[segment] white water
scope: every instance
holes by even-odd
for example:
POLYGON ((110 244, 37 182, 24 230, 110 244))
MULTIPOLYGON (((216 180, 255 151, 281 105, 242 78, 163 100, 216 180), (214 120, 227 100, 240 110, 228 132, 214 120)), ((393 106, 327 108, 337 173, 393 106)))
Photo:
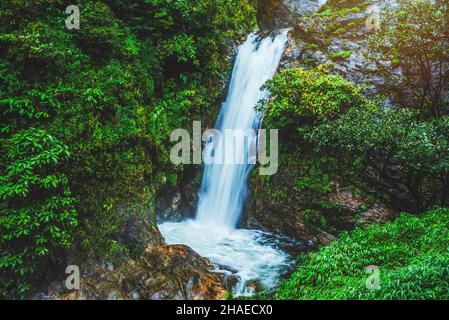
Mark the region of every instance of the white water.
MULTIPOLYGON (((258 280, 265 288, 272 288, 277 284, 281 272, 290 265, 289 256, 276 247, 276 240, 270 239, 269 235, 256 230, 235 229, 243 207, 247 191, 247 181, 252 165, 245 161, 246 164, 209 164, 205 166, 196 219, 175 223, 168 222, 160 225, 160 230, 168 244, 184 243, 217 265, 223 265, 233 269, 240 280, 235 289, 238 295, 250 294, 244 287, 248 280, 258 280)), ((274 37, 269 37, 259 40, 256 34, 251 34, 243 45, 239 47, 226 100, 222 106, 216 127, 222 132, 226 129, 258 129, 261 115, 254 108, 259 100, 267 97, 268 93, 260 90, 261 86, 275 74, 287 41, 287 32, 285 31, 274 37)), ((255 138, 247 144, 219 138, 210 141, 205 149, 210 151, 213 147, 213 157, 225 157, 232 152, 236 155, 236 159, 247 159, 249 146, 256 144, 255 138)))
MULTIPOLYGON (((215 127, 223 134, 226 129, 258 129, 261 115, 254 109, 258 101, 267 97, 268 93, 260 90, 261 86, 274 75, 284 51, 287 38, 287 32, 283 32, 274 38, 268 37, 258 42, 256 34, 251 34, 246 41, 239 48, 232 75, 227 98, 223 104, 215 127)), ((252 165, 248 164, 237 164, 232 164, 210 164, 205 166, 197 213, 197 220, 204 225, 225 226, 233 229, 237 223, 241 213, 247 190, 247 181, 252 165)), ((210 142, 206 147, 207 152, 213 147, 214 158, 225 159, 230 155, 235 154, 235 160, 244 160, 248 158, 248 149, 256 145, 255 136, 246 145, 242 139, 233 140, 220 138, 210 142)))
POLYGON ((234 289, 233 289, 237 295, 250 295, 254 292, 245 286, 249 280, 256 280, 260 282, 264 288, 270 289, 275 287, 282 272, 291 266, 291 262, 288 255, 275 247, 276 243, 276 239, 266 239, 269 235, 256 230, 242 229, 231 230, 227 228, 211 227, 206 227, 194 220, 189 220, 180 223, 172 222, 167 222, 160 225, 159 228, 167 243, 171 244, 182 243, 192 248, 202 256, 207 258, 213 263, 219 266, 225 266, 235 271, 235 275, 240 279, 234 289))

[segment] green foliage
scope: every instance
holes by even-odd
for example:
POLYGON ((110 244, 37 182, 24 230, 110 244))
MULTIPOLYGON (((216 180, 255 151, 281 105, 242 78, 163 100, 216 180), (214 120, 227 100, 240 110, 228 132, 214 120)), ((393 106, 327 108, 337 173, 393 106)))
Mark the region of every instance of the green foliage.
POLYGON ((0 167, 0 292, 7 293, 17 296, 23 296, 29 288, 29 282, 42 276, 48 264, 62 248, 67 248, 71 243, 71 233, 77 224, 76 213, 74 206, 75 200, 71 194, 67 177, 58 170, 61 161, 66 160, 69 156, 68 147, 41 129, 30 128, 18 132, 7 138, 0 139, 1 160, 0 167))
POLYGON ((279 170, 274 176, 260 176, 255 174, 253 184, 255 188, 254 193, 258 195, 253 198, 250 207, 256 212, 258 220, 264 223, 272 223, 278 219, 275 225, 293 225, 293 232, 297 231, 295 222, 299 221, 308 232, 319 234, 323 231, 330 232, 336 232, 349 229, 353 225, 347 222, 347 218, 340 208, 329 200, 329 196, 333 190, 329 184, 334 177, 333 169, 337 164, 329 157, 316 157, 303 149, 299 149, 297 144, 283 144, 286 148, 280 149, 279 170))
POLYGON ((78 46, 92 57, 96 59, 106 59, 112 56, 125 56, 133 53, 139 49, 137 48, 133 50, 133 36, 126 28, 126 27, 120 20, 116 18, 114 14, 108 5, 100 1, 88 1, 80 6, 80 16, 83 16, 80 19, 80 29, 73 35, 78 46))
POLYGON ((329 53, 329 57, 334 60, 341 60, 346 58, 352 55, 352 51, 337 51, 335 52, 331 52, 329 53))
POLYGON ((318 44, 312 43, 314 44, 308 44, 304 45, 303 49, 306 50, 319 50, 320 48, 318 44))
POLYGON ((301 264, 289 280, 283 282, 275 296, 276 299, 449 299, 449 209, 445 208, 435 209, 420 217, 403 214, 395 221, 380 225, 374 225, 364 229, 358 228, 350 233, 344 233, 339 240, 314 253, 305 254, 300 257, 301 264), (380 273, 380 290, 368 289, 366 283, 368 276, 364 268, 371 265, 378 266, 380 273))
POLYGON ((68 30, 65 25, 67 3, 60 0, 30 2, 15 0, 7 0, 0 3, 0 149, 1 196, 10 197, 1 203, 0 224, 2 239, 0 243, 1 261, 1 294, 8 296, 22 295, 34 283, 35 277, 43 276, 42 267, 50 268, 64 258, 64 253, 57 250, 67 247, 72 239, 85 255, 116 257, 126 255, 136 250, 121 243, 119 234, 128 214, 139 215, 150 224, 155 224, 155 198, 163 184, 175 184, 183 171, 169 163, 170 131, 178 127, 190 128, 192 120, 204 120, 209 123, 221 96, 223 78, 230 70, 230 44, 254 28, 255 7, 252 0, 148 0, 130 1, 126 0, 82 1, 80 5, 80 30, 68 30))
POLYGON ((303 19, 307 21, 306 25, 310 25, 305 30, 309 39, 313 39, 314 42, 318 42, 325 46, 329 46, 331 37, 332 38, 343 36, 347 37, 352 37, 351 29, 360 28, 364 26, 365 22, 364 18, 350 17, 348 15, 364 12, 371 3, 370 1, 358 0, 329 0, 322 6, 320 8, 318 12, 306 15, 303 19))
POLYGON ((397 110, 383 107, 375 102, 368 102, 352 109, 336 120, 323 123, 306 134, 308 140, 316 146, 316 150, 333 155, 339 159, 342 166, 353 168, 355 163, 360 165, 361 174, 369 180, 373 188, 380 188, 384 194, 389 194, 400 208, 401 201, 413 200, 413 206, 409 207, 411 210, 422 211, 435 204, 448 205, 449 175, 449 122, 447 118, 424 122, 418 122, 415 113, 407 109, 401 109, 397 110), (385 191, 385 185, 389 186, 385 191))
POLYGON ((360 0, 329 0, 319 9, 319 13, 325 12, 330 10, 337 11, 341 11, 345 12, 349 10, 351 11, 349 12, 360 12, 361 9, 367 7, 371 3, 370 1, 360 0))
POLYGON ((378 31, 372 38, 370 42, 371 57, 377 64, 376 72, 386 78, 386 90, 395 94, 403 104, 421 110, 425 116, 440 117, 448 112, 448 102, 445 93, 448 89, 449 69, 449 3, 445 0, 432 1, 428 0, 401 0, 397 9, 390 9, 383 17, 378 31), (393 72, 392 68, 400 67, 401 73, 393 72), (391 66, 385 62, 391 61, 391 66))
MULTIPOLYGON (((277 128, 295 127, 299 124, 303 124, 334 117, 348 108, 356 104, 360 97, 360 89, 350 82, 343 79, 341 76, 330 74, 331 69, 331 65, 321 65, 317 69, 307 70, 301 68, 287 69, 282 71, 266 84, 265 88, 270 89, 272 98, 264 109, 264 120, 268 127, 277 128)), ((262 102, 260 106, 264 106, 266 102, 262 102)))

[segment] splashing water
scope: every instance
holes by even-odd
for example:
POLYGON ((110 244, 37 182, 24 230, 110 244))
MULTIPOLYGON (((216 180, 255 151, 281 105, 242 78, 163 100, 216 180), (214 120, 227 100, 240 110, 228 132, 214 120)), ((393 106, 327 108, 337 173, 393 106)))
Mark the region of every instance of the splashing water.
MULTIPOLYGON (((260 121, 260 113, 255 111, 255 106, 259 100, 267 97, 268 92, 260 90, 261 86, 274 75, 282 56, 288 35, 284 32, 273 39, 269 36, 258 43, 256 34, 250 35, 245 43, 239 48, 232 75, 227 98, 223 104, 218 119, 216 127, 221 133, 228 129, 257 129, 260 121)), ((197 220, 206 225, 225 226, 233 229, 237 223, 241 213, 247 190, 247 181, 252 165, 248 164, 214 164, 205 165, 205 168, 197 212, 197 220)), ((247 159, 249 147, 245 148, 243 141, 236 141, 228 139, 219 139, 213 142, 213 146, 205 146, 214 149, 214 157, 223 158, 230 154, 235 154, 239 160, 247 159)), ((247 146, 256 143, 254 138, 249 141, 247 146)))
MULTIPOLYGON (((168 243, 184 243, 215 264, 227 266, 235 271, 240 280, 234 289, 239 294, 246 295, 245 284, 250 280, 259 280, 265 288, 274 288, 282 271, 290 265, 289 256, 277 248, 277 242, 267 234, 257 230, 235 229, 241 214, 247 192, 247 180, 253 165, 248 162, 236 162, 231 164, 210 163, 205 166, 196 219, 177 223, 168 222, 160 225, 160 229, 168 243)), ((274 37, 267 37, 260 40, 256 34, 251 34, 239 48, 233 70, 227 98, 223 104, 215 127, 222 132, 227 129, 237 130, 258 129, 260 122, 261 114, 254 109, 258 101, 267 97, 269 93, 259 88, 275 74, 287 42, 287 30, 274 37)), ((217 138, 207 143, 206 150, 211 150, 214 158, 225 157, 230 154, 236 155, 234 159, 247 159, 250 146, 256 144, 257 136, 246 142, 217 138)))
POLYGON ((253 290, 245 286, 252 280, 257 280, 265 288, 269 289, 273 288, 277 285, 279 278, 283 271, 289 269, 292 265, 289 255, 280 250, 278 246, 283 239, 273 238, 268 234, 257 230, 241 229, 231 230, 227 228, 213 227, 206 227, 194 220, 188 220, 179 223, 175 222, 167 222, 160 225, 160 230, 164 237, 167 243, 173 244, 178 243, 184 244, 192 248, 202 256, 207 258, 214 264, 220 267, 225 266, 225 269, 231 270, 237 276, 238 281, 233 290, 235 294, 244 296, 253 294, 253 290))

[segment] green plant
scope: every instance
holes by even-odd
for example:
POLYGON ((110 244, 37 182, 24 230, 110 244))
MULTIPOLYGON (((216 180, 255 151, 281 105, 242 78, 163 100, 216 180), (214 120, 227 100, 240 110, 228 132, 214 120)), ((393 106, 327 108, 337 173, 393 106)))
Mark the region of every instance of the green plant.
POLYGON ((447 191, 449 187, 448 181, 449 173, 449 119, 439 119, 427 122, 421 122, 417 121, 416 113, 408 109, 399 109, 385 108, 378 103, 371 101, 352 108, 337 120, 325 122, 306 133, 307 140, 311 142, 316 146, 315 150, 334 155, 339 159, 342 166, 346 163, 347 168, 355 168, 353 163, 360 162, 360 174, 369 182, 368 187, 374 188, 380 194, 389 194, 394 201, 393 205, 403 209, 407 208, 411 210, 421 212, 435 204, 448 205, 447 191))
POLYGON ((320 49, 319 45, 314 43, 310 44, 306 44, 303 48, 305 50, 310 50, 315 51, 320 49))
POLYGON ((401 0, 398 7, 389 9, 383 16, 379 30, 371 37, 369 45, 370 58, 377 64, 376 73, 382 75, 386 80, 384 89, 397 97, 406 106, 420 110, 427 117, 440 117, 448 112, 448 102, 445 93, 448 89, 449 63, 448 29, 449 5, 445 0, 432 1, 428 0, 411 1, 407 0, 401 0), (401 73, 392 72, 391 68, 395 68, 401 66, 401 73), (391 66, 385 63, 386 61, 391 61, 391 66))
POLYGON ((329 52, 329 57, 334 60, 342 60, 347 58, 352 55, 352 51, 338 51, 334 52, 329 52))
POLYGON ((283 282, 275 295, 275 299, 449 299, 449 209, 445 208, 435 209, 420 217, 403 214, 395 221, 380 225, 374 225, 364 229, 358 228, 350 233, 344 233, 340 239, 314 253, 303 254, 299 258, 300 263, 297 270, 290 279, 283 282), (369 275, 364 269, 371 265, 378 267, 380 272, 380 290, 368 289, 366 283, 369 275))
POLYGON ((69 157, 67 146, 42 130, 31 128, 18 132, 7 138, 0 139, 0 148, 2 155, 0 167, 0 291, 5 295, 12 295, 16 297, 24 297, 33 281, 40 278, 48 266, 49 261, 58 260, 57 253, 71 244, 71 232, 77 224, 77 217, 75 209, 75 200, 71 193, 67 177, 58 170, 62 162, 69 157))
POLYGON ((346 30, 344 27, 340 27, 336 29, 333 33, 334 35, 338 35, 343 34, 347 31, 346 30))
POLYGON ((271 98, 266 107, 266 102, 262 102, 258 105, 264 109, 264 120, 268 127, 279 128, 293 127, 310 122, 334 117, 356 103, 360 98, 360 89, 352 83, 343 79, 340 75, 329 74, 332 69, 332 65, 322 65, 315 69, 307 70, 301 68, 287 69, 282 71, 266 84, 265 88, 271 90, 271 98))

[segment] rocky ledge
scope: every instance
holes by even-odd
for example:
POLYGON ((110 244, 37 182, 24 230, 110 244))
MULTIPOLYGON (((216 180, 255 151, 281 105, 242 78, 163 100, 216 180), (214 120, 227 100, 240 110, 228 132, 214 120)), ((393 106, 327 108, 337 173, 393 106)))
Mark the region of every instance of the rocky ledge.
POLYGON ((139 259, 135 260, 130 259, 116 269, 111 267, 97 270, 94 274, 90 274, 81 278, 79 290, 67 290, 63 281, 54 282, 50 287, 46 295, 41 294, 34 298, 40 299, 61 300, 116 300, 120 299, 129 300, 162 300, 175 300, 179 299, 198 300, 214 300, 226 298, 227 292, 223 275, 213 271, 213 267, 208 260, 202 257, 190 248, 184 245, 161 245, 159 246, 148 246, 139 259))

